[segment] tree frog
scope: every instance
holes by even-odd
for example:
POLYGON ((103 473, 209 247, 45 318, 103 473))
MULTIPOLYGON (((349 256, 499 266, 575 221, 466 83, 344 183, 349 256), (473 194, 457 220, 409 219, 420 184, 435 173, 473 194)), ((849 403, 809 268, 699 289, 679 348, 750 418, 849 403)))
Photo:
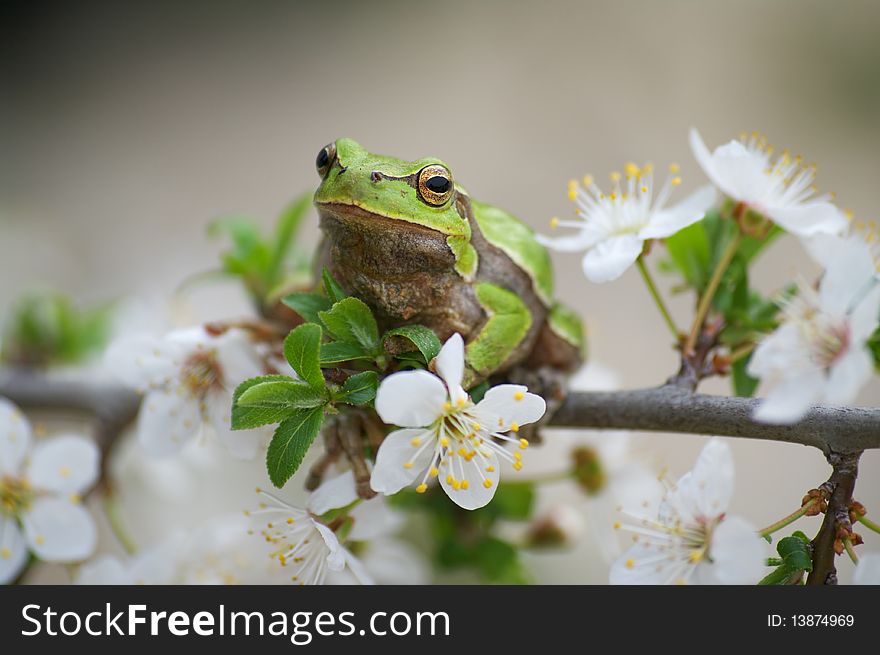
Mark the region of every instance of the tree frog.
POLYGON ((369 305, 384 328, 416 323, 431 328, 443 342, 457 331, 466 341, 465 387, 517 369, 531 371, 547 368, 565 372, 579 365, 583 348, 582 325, 576 314, 553 300, 553 273, 548 252, 536 240, 532 229, 506 211, 472 198, 454 179, 450 167, 436 157, 409 161, 373 154, 351 139, 342 138, 321 149, 315 161, 321 182, 314 196, 324 238, 319 253, 319 265, 326 265, 343 289, 369 305))

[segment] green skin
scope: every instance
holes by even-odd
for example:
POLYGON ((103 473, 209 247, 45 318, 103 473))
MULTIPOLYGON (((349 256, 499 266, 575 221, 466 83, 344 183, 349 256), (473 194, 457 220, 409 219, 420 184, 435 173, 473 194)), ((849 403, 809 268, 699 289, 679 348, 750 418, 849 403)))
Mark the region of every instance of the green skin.
POLYGON ((346 290, 369 305, 385 328, 418 323, 433 329, 442 341, 458 331, 466 341, 466 387, 519 366, 530 369, 570 370, 580 364, 583 345, 581 323, 574 313, 553 301, 553 273, 548 253, 535 239, 531 228, 503 210, 471 199, 459 185, 451 183, 442 198, 432 197, 420 183, 420 174, 426 166, 442 166, 452 180, 450 168, 435 158, 408 161, 372 154, 350 139, 339 139, 319 154, 319 172, 323 179, 314 196, 324 238, 319 259, 346 290))

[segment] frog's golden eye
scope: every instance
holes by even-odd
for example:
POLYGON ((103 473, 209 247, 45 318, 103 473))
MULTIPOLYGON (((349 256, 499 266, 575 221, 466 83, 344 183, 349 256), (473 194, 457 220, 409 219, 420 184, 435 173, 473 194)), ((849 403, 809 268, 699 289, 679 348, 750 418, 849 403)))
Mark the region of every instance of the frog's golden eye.
POLYGON ((320 150, 316 159, 316 167, 319 174, 323 179, 326 176, 330 169, 336 158, 336 147, 335 142, 329 144, 320 150))
POLYGON ((433 206, 440 206, 446 203, 452 195, 453 188, 453 184, 451 172, 443 166, 439 165, 429 165, 422 169, 418 175, 418 192, 421 199, 426 203, 433 206))

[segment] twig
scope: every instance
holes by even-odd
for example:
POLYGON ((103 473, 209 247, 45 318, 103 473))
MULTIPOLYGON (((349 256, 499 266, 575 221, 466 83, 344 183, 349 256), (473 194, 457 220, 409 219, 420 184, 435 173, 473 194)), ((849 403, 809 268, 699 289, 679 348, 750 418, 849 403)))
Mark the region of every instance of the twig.
POLYGON ((794 443, 816 447, 826 453, 858 453, 867 449, 880 448, 880 409, 837 406, 815 406, 799 422, 789 425, 775 425, 758 422, 751 417, 760 400, 755 399, 697 394, 677 385, 666 385, 658 388, 613 392, 589 392, 571 393, 550 421, 548 425, 603 429, 624 429, 729 436, 794 443))
POLYGON ((830 477, 824 486, 830 493, 828 505, 823 522, 818 533, 811 543, 813 551, 813 568, 807 579, 807 584, 816 585, 837 585, 837 576, 835 564, 835 542, 839 537, 838 533, 841 528, 847 532, 851 532, 849 509, 858 472, 858 462, 861 455, 860 451, 844 453, 828 453, 827 458, 833 469, 830 477))

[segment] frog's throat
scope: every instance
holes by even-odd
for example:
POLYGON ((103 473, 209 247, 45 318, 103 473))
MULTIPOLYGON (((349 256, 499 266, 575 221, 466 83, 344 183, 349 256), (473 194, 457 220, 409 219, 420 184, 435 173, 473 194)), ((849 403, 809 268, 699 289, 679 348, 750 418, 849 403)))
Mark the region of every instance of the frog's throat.
POLYGON ((330 202, 315 202, 315 206, 322 220, 334 220, 341 223, 353 226, 366 223, 384 224, 391 228, 403 220, 411 229, 423 231, 435 237, 445 238, 449 236, 440 231, 410 220, 404 217, 391 217, 369 211, 358 205, 336 201, 330 202))

